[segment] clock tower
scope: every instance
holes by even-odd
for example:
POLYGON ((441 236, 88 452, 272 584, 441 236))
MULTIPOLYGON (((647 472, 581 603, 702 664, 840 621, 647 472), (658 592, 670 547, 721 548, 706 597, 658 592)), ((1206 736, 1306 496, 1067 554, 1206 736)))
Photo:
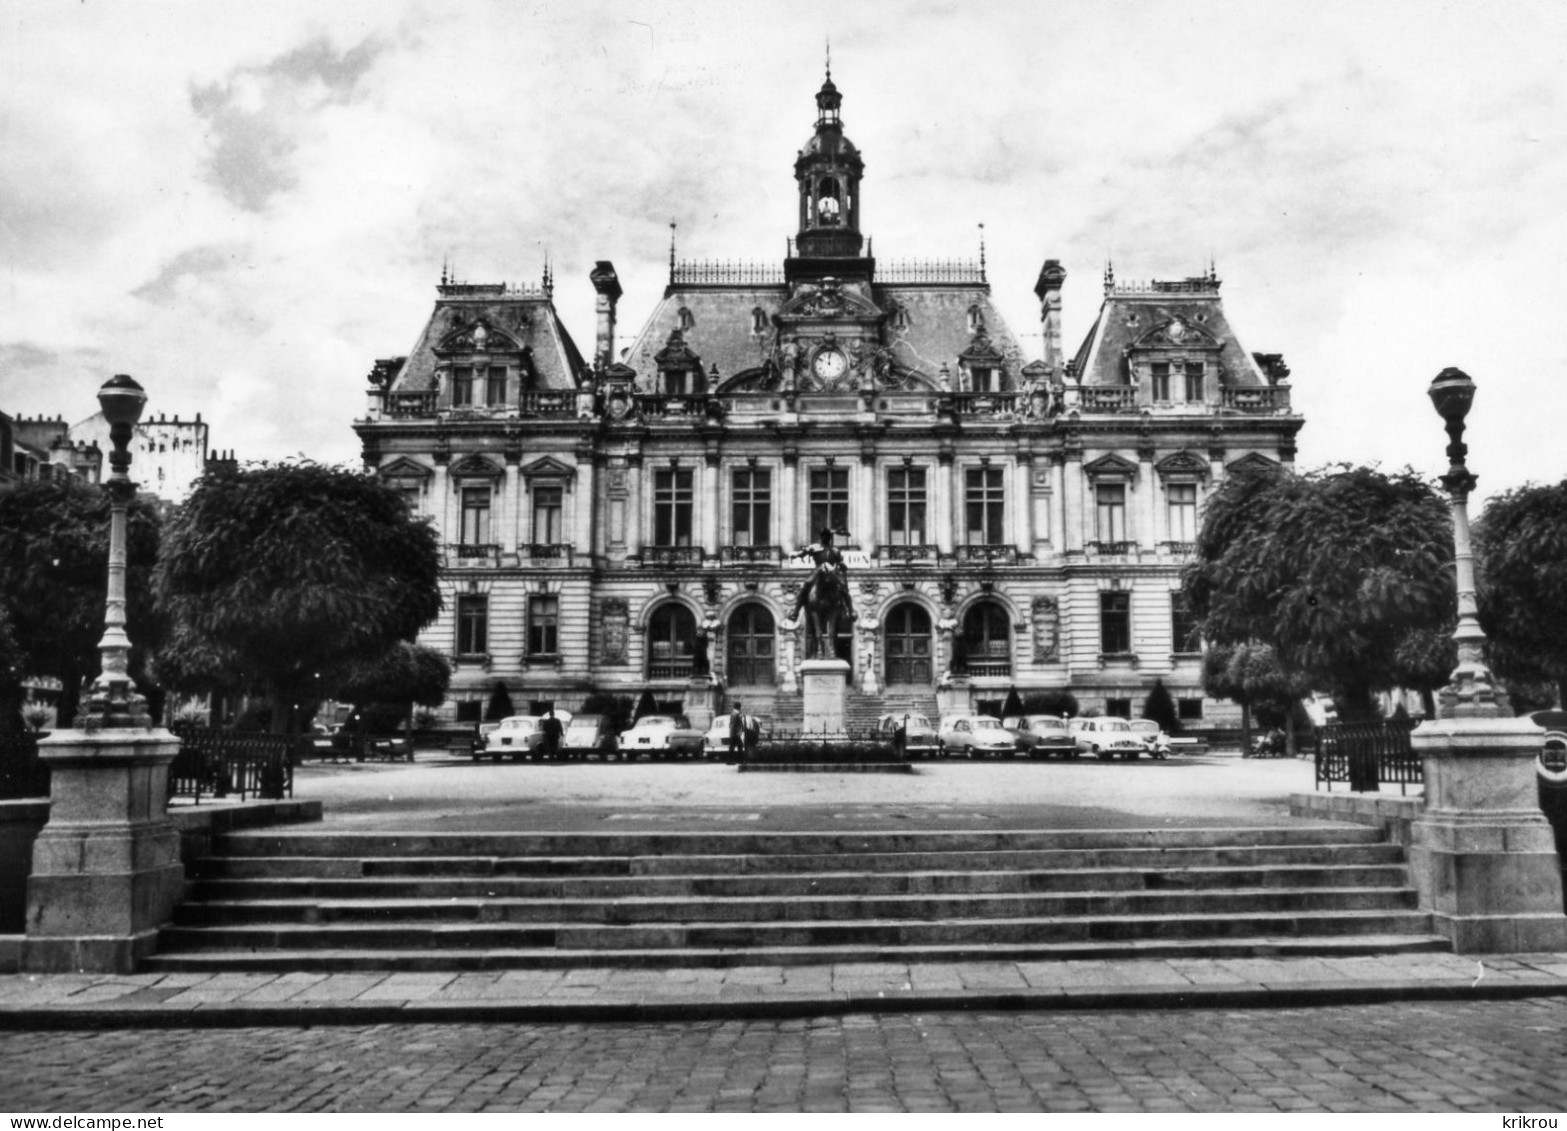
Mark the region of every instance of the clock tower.
POLYGON ((829 73, 816 96, 818 112, 815 133, 796 158, 795 173, 799 196, 799 225, 794 249, 786 268, 789 280, 830 276, 841 279, 870 275, 872 260, 862 257, 863 238, 860 231, 860 184, 865 164, 853 143, 844 136, 840 114, 842 98, 829 73))

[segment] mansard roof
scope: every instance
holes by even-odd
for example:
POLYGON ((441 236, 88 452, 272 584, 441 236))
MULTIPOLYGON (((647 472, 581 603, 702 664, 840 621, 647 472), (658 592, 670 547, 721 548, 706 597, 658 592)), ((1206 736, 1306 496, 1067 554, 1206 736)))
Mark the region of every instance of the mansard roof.
POLYGON ((1219 294, 1219 280, 1210 274, 1192 279, 1136 285, 1107 283, 1105 298, 1095 322, 1074 359, 1075 370, 1084 385, 1126 385, 1130 380, 1129 357, 1140 351, 1185 351, 1195 358, 1217 359, 1222 387, 1264 386, 1269 383, 1238 339, 1228 321, 1219 294))
POLYGON ((533 369, 534 389, 575 390, 587 366, 545 291, 531 288, 515 289, 502 285, 442 284, 433 313, 389 387, 395 391, 419 391, 430 387, 440 355, 459 350, 465 357, 474 355, 474 328, 485 326, 485 351, 498 358, 514 357, 520 350, 527 350, 533 369))

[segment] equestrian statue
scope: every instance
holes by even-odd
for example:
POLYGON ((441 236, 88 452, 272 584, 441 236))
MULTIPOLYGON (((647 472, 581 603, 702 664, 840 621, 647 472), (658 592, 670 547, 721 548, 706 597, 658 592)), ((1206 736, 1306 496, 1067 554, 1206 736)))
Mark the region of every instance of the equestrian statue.
POLYGON ((806 646, 806 659, 837 659, 836 642, 840 622, 853 622, 856 618, 849 589, 845 564, 841 552, 834 546, 834 531, 824 527, 820 532, 818 541, 790 556, 796 558, 810 557, 814 564, 813 572, 801 587, 790 619, 798 622, 802 610, 806 613, 808 630, 806 646))

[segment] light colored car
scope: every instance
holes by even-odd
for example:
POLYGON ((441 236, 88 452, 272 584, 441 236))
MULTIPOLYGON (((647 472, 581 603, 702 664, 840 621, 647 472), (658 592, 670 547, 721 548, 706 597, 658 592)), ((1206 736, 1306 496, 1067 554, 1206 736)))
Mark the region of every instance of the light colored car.
POLYGON ((1114 758, 1137 759, 1143 751, 1142 739, 1133 733, 1127 720, 1116 718, 1096 717, 1080 718, 1071 720, 1070 727, 1080 751, 1091 753, 1100 760, 1110 760, 1114 758))
POLYGON ((938 738, 942 752, 950 756, 966 756, 972 759, 1015 755, 1017 747, 1013 734, 1003 728, 1000 721, 994 717, 979 715, 957 715, 943 718, 938 738))
POLYGON ((890 742, 900 756, 931 757, 939 751, 939 734, 926 715, 910 713, 893 713, 880 716, 876 725, 877 738, 890 742))
POLYGON ((1153 758, 1162 760, 1167 758, 1171 749, 1169 740, 1157 722, 1149 718, 1129 721, 1130 730, 1143 742, 1143 753, 1153 758))
POLYGON ((730 745, 730 721, 727 713, 716 716, 703 737, 703 750, 710 757, 723 757, 729 753, 730 745))
POLYGON ((1050 757, 1077 758, 1080 752, 1066 718, 1049 715, 1012 716, 1003 720, 1003 727, 1013 733, 1019 752, 1033 758, 1046 758, 1050 757))
POLYGON ((499 762, 503 757, 509 757, 514 761, 519 761, 535 752, 542 741, 540 726, 542 719, 537 716, 511 716, 500 721, 486 739, 485 749, 493 761, 499 762))
POLYGON ((637 720, 631 728, 620 735, 619 744, 621 751, 628 759, 643 755, 659 758, 675 756, 701 755, 705 737, 703 732, 691 729, 684 718, 672 715, 649 715, 637 720))
POLYGON ((607 761, 616 758, 618 750, 617 738, 607 716, 595 714, 585 714, 574 717, 564 730, 562 745, 569 758, 579 759, 590 756, 597 756, 607 761))

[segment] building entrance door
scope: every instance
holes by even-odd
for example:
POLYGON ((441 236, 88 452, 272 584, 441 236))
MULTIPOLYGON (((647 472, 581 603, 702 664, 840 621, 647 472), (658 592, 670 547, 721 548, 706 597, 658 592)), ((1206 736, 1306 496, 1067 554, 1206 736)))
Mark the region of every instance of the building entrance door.
POLYGON ((776 641, 774 620, 769 611, 759 604, 748 604, 739 608, 730 619, 728 627, 726 677, 731 686, 773 685, 776 678, 776 641))
POLYGON ((906 684, 929 685, 933 680, 932 662, 933 648, 930 618, 923 608, 910 602, 893 607, 887 615, 885 632, 886 684, 906 684))

